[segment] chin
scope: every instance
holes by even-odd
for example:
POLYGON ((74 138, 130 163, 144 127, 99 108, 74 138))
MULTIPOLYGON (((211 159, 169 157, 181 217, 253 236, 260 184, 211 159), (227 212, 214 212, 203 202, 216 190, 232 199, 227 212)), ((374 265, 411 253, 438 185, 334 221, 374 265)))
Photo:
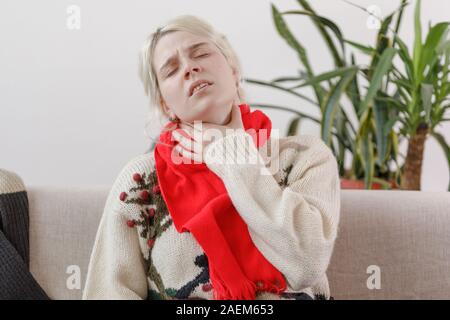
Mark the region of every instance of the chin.
POLYGON ((223 98, 218 100, 214 95, 203 96, 197 103, 193 105, 191 110, 195 111, 195 115, 192 121, 199 120, 219 125, 222 125, 228 123, 228 118, 231 111, 232 102, 228 99, 222 102, 223 98))

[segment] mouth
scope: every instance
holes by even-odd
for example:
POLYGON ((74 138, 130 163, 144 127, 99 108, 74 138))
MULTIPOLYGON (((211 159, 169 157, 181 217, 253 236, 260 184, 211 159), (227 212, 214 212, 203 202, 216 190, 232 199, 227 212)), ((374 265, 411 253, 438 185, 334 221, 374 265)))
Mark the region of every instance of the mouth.
POLYGON ((192 84, 189 91, 189 97, 191 97, 195 95, 199 92, 201 92, 213 85, 213 83, 205 80, 199 80, 192 84))

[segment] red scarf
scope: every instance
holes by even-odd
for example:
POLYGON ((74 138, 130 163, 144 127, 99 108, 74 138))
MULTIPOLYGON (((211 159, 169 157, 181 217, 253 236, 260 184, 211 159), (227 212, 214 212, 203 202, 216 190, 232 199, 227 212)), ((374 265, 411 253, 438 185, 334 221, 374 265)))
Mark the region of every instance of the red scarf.
MULTIPOLYGON (((205 163, 174 164, 171 156, 173 147, 177 144, 171 137, 170 127, 174 123, 168 123, 159 138, 161 143, 157 144, 154 152, 156 171, 161 192, 178 233, 190 231, 208 257, 210 278, 214 289, 214 299, 233 299, 246 300, 255 299, 257 291, 266 291, 279 294, 286 289, 286 283, 282 274, 261 254, 252 241, 247 226, 233 205, 231 200, 221 179, 207 167, 205 163)), ((244 128, 253 138, 254 143, 259 148, 270 138, 271 120, 262 112, 257 110, 252 112, 247 104, 240 104, 240 109, 244 128), (264 141, 257 141, 259 129, 266 129, 267 134, 264 141)))

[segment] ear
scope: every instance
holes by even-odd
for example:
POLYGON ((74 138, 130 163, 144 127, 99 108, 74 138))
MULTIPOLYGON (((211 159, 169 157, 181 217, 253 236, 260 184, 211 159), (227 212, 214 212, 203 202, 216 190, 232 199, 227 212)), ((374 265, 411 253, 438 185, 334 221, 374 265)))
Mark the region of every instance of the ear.
POLYGON ((170 109, 167 105, 162 97, 160 97, 160 103, 162 107, 163 111, 166 115, 169 115, 169 111, 170 109))
POLYGON ((232 73, 234 77, 235 81, 235 84, 236 82, 237 86, 239 86, 240 78, 241 76, 238 70, 236 69, 238 68, 232 67, 232 73))

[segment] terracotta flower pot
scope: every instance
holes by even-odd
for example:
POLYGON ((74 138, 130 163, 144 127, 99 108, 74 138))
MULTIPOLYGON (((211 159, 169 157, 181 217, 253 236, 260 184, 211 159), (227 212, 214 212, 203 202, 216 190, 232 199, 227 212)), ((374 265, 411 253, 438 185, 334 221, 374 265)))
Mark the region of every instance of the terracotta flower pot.
MULTIPOLYGON (((365 189, 364 185, 364 180, 355 180, 343 178, 340 179, 341 185, 341 189, 365 189)), ((372 184, 372 188, 370 188, 376 190, 380 190, 384 189, 382 184, 377 182, 373 182, 372 184)), ((395 181, 390 181, 391 189, 399 189, 399 187, 395 181)))

